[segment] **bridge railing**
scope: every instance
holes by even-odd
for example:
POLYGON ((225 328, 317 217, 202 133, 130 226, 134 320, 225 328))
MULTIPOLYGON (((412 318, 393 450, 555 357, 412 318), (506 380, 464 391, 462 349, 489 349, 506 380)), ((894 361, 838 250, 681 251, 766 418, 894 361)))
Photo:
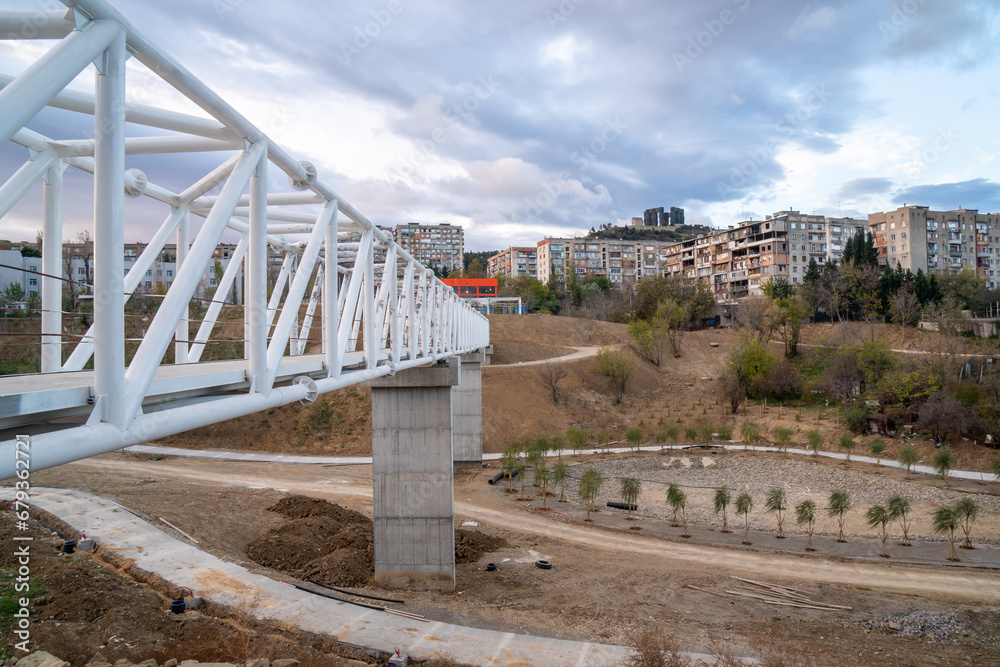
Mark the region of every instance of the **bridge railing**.
MULTIPOLYGON (((28 148, 27 161, 0 186, 0 217, 6 216, 38 181, 42 180, 41 373, 20 378, 16 383, 0 378, 0 428, 39 430, 36 466, 52 465, 295 401, 311 401, 320 393, 484 347, 489 343, 488 321, 322 180, 313 166, 292 156, 102 0, 63 0, 68 11, 0 11, 0 39, 57 39, 58 43, 18 76, 0 76, 0 140, 28 148), (86 281, 64 273, 63 211, 67 209, 63 174, 67 167, 93 175, 93 272, 86 268, 86 281), (224 371, 202 359, 226 299, 213 297, 193 336, 189 304, 203 292, 207 274, 218 280, 216 295, 227 295, 237 284, 242 291, 245 359, 224 371), (135 350, 126 355, 125 303, 138 292, 171 237, 176 239, 176 270, 135 350), (157 172, 126 168, 133 155, 158 156, 179 153, 218 156, 218 165, 178 192, 156 183, 157 172), (128 101, 127 59, 131 55, 153 75, 205 111, 207 118, 128 101), (93 135, 85 139, 49 138, 25 126, 47 106, 94 116, 93 135), (64 356, 63 285, 93 293, 93 325, 64 356), (158 202, 165 208, 162 223, 131 267, 125 261, 125 231, 148 219, 149 208, 132 205, 139 196, 158 202), (227 230, 240 238, 221 276, 216 273, 214 252, 227 230), (93 62, 97 69, 93 94, 65 88, 93 62), (269 167, 287 174, 289 189, 276 189, 268 179, 269 167), (39 425, 55 417, 79 419, 82 423, 66 428, 39 425), (306 355, 309 332, 320 328, 319 353, 306 355), (172 344, 175 370, 165 374, 163 362, 172 344), (149 137, 150 127, 166 133, 149 137), (277 276, 269 269, 281 261, 277 276), (93 372, 84 370, 93 357, 93 372)), ((0 478, 12 472, 14 439, 0 443, 0 478)))

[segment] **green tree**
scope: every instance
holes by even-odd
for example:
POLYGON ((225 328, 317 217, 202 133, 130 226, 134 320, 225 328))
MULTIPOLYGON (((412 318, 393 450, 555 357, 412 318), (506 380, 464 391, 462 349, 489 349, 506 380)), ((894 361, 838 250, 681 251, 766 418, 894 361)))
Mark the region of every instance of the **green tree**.
POLYGON ((844 536, 843 526, 844 526, 845 515, 852 505, 848 492, 843 489, 839 489, 832 492, 829 499, 828 510, 829 516, 837 518, 839 529, 838 536, 836 541, 842 543, 847 541, 844 536))
POLYGON ((552 437, 551 442, 551 450, 556 452, 558 457, 561 459, 561 451, 565 448, 566 444, 566 440, 563 436, 557 435, 552 437))
MULTIPOLYGON (((676 447, 678 443, 679 437, 679 428, 676 424, 671 424, 664 429, 667 439, 671 441, 674 447, 676 447)), ((998 479, 1000 479, 1000 472, 998 472, 998 479)))
POLYGON ((560 460, 553 465, 551 477, 552 483, 558 486, 560 490, 559 502, 565 502, 564 494, 565 488, 565 483, 568 477, 568 465, 560 460))
POLYGON ((807 435, 808 444, 814 455, 816 455, 824 443, 824 439, 821 433, 817 430, 810 430, 807 435))
POLYGON ((812 500, 805 500, 795 506, 796 521, 798 525, 806 524, 808 537, 805 551, 815 551, 812 540, 816 517, 816 503, 812 500))
POLYGON ((687 427, 684 432, 684 436, 686 441, 692 443, 696 441, 698 436, 698 432, 696 428, 692 427, 687 427))
POLYGON ((907 480, 911 480, 912 467, 918 462, 918 456, 914 447, 908 444, 901 448, 899 454, 899 461, 906 469, 906 476, 907 480))
POLYGON ((936 533, 947 533, 950 545, 950 549, 946 560, 959 562, 959 559, 955 547, 955 531, 960 527, 960 517, 954 508, 943 506, 936 509, 932 516, 932 524, 933 528, 936 533))
POLYGON ((786 359, 794 359, 798 354, 797 347, 800 339, 802 322, 809 312, 809 308, 805 299, 798 295, 791 295, 785 298, 777 299, 768 312, 768 316, 772 321, 773 329, 783 343, 786 359))
POLYGON ((475 257, 470 262, 465 270, 464 275, 465 278, 473 279, 486 278, 485 272, 479 258, 475 257))
POLYGON ((643 435, 642 429, 637 427, 627 429, 626 434, 626 439, 631 449, 638 449, 642 443, 643 435))
POLYGON ((723 526, 721 530, 722 533, 731 533, 732 531, 728 529, 727 513, 727 509, 732 499, 732 495, 730 491, 725 485, 715 490, 714 501, 714 507, 716 515, 721 512, 723 516, 723 526))
POLYGON ((586 506, 586 514, 585 521, 591 521, 590 515, 595 509, 595 502, 604 483, 605 479, 595 468, 591 467, 584 471, 578 489, 578 495, 581 500, 586 506))
POLYGON ((540 484, 542 496, 542 508, 547 510, 547 486, 552 477, 552 471, 547 465, 543 458, 534 465, 534 476, 536 485, 540 484))
POLYGON ((682 354, 682 345, 684 330, 693 315, 675 299, 667 296, 658 306, 655 317, 656 326, 667 339, 674 358, 680 358, 682 354))
POLYGON ((568 427, 566 434, 566 438, 572 448, 577 451, 586 447, 587 441, 587 435, 585 431, 577 427, 568 427))
POLYGON ((628 381, 635 367, 635 359, 630 353, 624 350, 615 350, 603 348, 597 352, 597 369, 600 374, 608 378, 609 388, 611 389, 614 405, 620 405, 626 391, 628 381))
POLYGON ((964 497, 958 501, 954 507, 954 511, 960 520, 962 529, 964 533, 964 541, 962 548, 969 549, 973 548, 970 538, 971 524, 975 522, 979 512, 979 507, 975 501, 969 497, 964 497))
POLYGON ((620 491, 622 502, 628 506, 626 520, 634 520, 634 509, 637 505, 641 490, 641 482, 637 478, 631 477, 625 477, 620 480, 620 491))
POLYGON ((700 438, 703 442, 708 443, 712 442, 714 431, 713 427, 709 424, 703 424, 699 429, 700 438))
POLYGON ((0 294, 0 301, 2 301, 3 305, 9 305, 24 301, 25 297, 25 293, 23 287, 18 283, 10 281, 0 294))
POLYGON ((869 445, 869 453, 876 458, 877 469, 881 470, 881 458, 886 449, 885 441, 880 437, 875 437, 869 445))
POLYGON ((760 442, 761 438, 759 427, 754 422, 744 422, 740 428, 741 439, 742 439, 744 443, 748 444, 753 448, 760 442))
POLYGON ((514 474, 518 464, 517 445, 511 443, 502 452, 500 461, 502 469, 507 476, 509 485, 508 492, 513 492, 513 482, 514 474))
POLYGON ((610 438, 610 435, 608 431, 602 429, 597 432, 596 437, 598 447, 604 448, 606 453, 610 438))
POLYGON ((935 470, 945 481, 946 487, 948 484, 948 475, 954 463, 954 455, 949 447, 944 447, 936 452, 932 460, 932 465, 935 470))
POLYGON ((668 504, 672 507, 673 513, 671 519, 671 526, 678 527, 677 514, 680 508, 681 502, 684 497, 683 491, 674 483, 669 483, 666 496, 668 504))
POLYGON ((890 498, 887 503, 887 509, 890 516, 890 520, 900 522, 900 527, 903 533, 903 537, 900 543, 901 546, 912 546, 908 536, 908 528, 909 530, 908 516, 910 509, 910 505, 907 499, 900 495, 895 495, 890 498))
POLYGON ((660 366, 662 358, 664 332, 654 323, 641 319, 636 319, 629 323, 627 331, 632 340, 633 347, 640 356, 656 366, 660 366))
POLYGON ((886 546, 887 532, 887 526, 891 518, 891 512, 881 505, 871 505, 866 512, 866 520, 869 527, 878 529, 881 542, 880 557, 889 558, 890 556, 886 546))
POLYGON ((841 451, 845 452, 846 456, 845 459, 845 463, 849 463, 851 454, 854 448, 855 442, 852 436, 848 433, 843 433, 838 442, 838 446, 841 451))
POLYGON ((787 448, 790 444, 793 433, 791 429, 784 427, 777 427, 773 429, 774 441, 778 448, 784 452, 786 452, 787 448))
POLYGON ((749 517, 753 507, 753 500, 749 493, 744 492, 737 497, 735 504, 737 514, 744 516, 745 522, 745 532, 741 544, 748 545, 752 543, 748 540, 748 533, 750 524, 749 517))
POLYGON ((787 509, 787 500, 785 490, 781 487, 772 487, 767 494, 765 502, 765 507, 766 511, 776 514, 777 524, 777 532, 775 537, 781 539, 786 537, 783 531, 783 527, 784 513, 787 509))

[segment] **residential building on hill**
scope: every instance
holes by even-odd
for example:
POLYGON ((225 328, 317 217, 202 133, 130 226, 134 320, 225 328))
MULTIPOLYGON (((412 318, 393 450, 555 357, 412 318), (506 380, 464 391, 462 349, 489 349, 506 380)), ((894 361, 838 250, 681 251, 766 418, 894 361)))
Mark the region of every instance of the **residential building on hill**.
POLYGON ((879 262, 883 265, 899 266, 914 272, 922 270, 926 273, 956 273, 966 270, 976 272, 989 289, 1000 287, 1000 213, 981 213, 972 209, 958 209, 950 211, 931 211, 928 206, 902 206, 895 211, 869 214, 869 225, 874 235, 879 254, 879 262))
POLYGON ((419 262, 427 266, 445 267, 448 272, 464 268, 464 236, 462 227, 444 223, 436 225, 427 225, 416 223, 409 223, 404 225, 398 225, 395 230, 395 242, 414 257, 419 262))
POLYGON ((490 277, 506 276, 513 277, 528 276, 537 277, 536 247, 511 247, 491 257, 487 261, 486 273, 490 277))

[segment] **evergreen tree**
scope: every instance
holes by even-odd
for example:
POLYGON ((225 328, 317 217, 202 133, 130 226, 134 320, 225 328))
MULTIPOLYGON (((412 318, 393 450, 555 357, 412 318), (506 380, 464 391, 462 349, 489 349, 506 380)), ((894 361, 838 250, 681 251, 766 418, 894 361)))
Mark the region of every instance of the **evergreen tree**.
POLYGON ((927 277, 919 267, 913 281, 914 287, 914 293, 921 306, 926 305, 930 300, 930 289, 927 277))
POLYGON ((803 278, 803 283, 807 285, 813 285, 819 282, 821 278, 821 273, 819 266, 814 257, 811 257, 803 278))

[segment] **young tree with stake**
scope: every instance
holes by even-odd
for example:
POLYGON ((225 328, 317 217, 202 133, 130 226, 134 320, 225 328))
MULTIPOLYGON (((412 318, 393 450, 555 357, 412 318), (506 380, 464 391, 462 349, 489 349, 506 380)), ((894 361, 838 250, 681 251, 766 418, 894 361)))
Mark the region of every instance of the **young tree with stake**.
POLYGON ((910 481, 911 477, 912 467, 918 462, 918 456, 915 448, 911 445, 906 445, 899 451, 899 461, 906 469, 906 479, 910 481))
POLYGON ((955 547, 955 531, 960 527, 960 519, 958 514, 953 507, 942 506, 937 509, 932 516, 932 525, 936 533, 947 533, 950 545, 950 549, 946 560, 958 562, 959 560, 955 547))
POLYGON ((785 490, 781 487, 772 487, 768 492, 766 497, 765 506, 766 511, 771 512, 776 514, 777 522, 777 531, 775 537, 782 540, 786 537, 783 531, 783 527, 784 513, 787 509, 787 500, 785 490))
POLYGON ((947 487, 949 484, 948 475, 954 463, 954 455, 949 447, 944 447, 936 452, 932 460, 932 465, 935 470, 944 480, 947 487))
POLYGON ((590 515, 592 511, 595 511, 595 501, 605 480, 604 478, 595 468, 591 467, 583 473, 577 494, 587 507, 585 521, 591 521, 590 515))
POLYGON ((743 515, 745 520, 745 532, 741 544, 750 545, 751 543, 748 539, 748 534, 750 525, 749 516, 753 506, 753 500, 749 493, 744 492, 737 497, 735 504, 737 514, 743 515))
POLYGON ((808 444, 814 455, 817 455, 824 442, 824 438, 820 432, 816 430, 810 430, 807 435, 808 444))
POLYGON ((900 522, 900 526, 903 536, 899 546, 913 546, 908 537, 908 527, 909 529, 908 517, 910 506, 908 500, 900 495, 895 495, 888 500, 887 507, 891 520, 900 522))
POLYGON ((723 526, 721 530, 722 533, 731 533, 732 531, 728 529, 727 514, 727 509, 732 499, 732 495, 730 491, 725 485, 715 490, 714 503, 715 514, 723 513, 723 526))
POLYGON ((796 505, 795 510, 797 524, 801 525, 805 524, 807 527, 807 544, 805 548, 806 551, 815 551, 812 540, 816 517, 816 505, 814 501, 807 499, 796 505))
POLYGON ((971 524, 978 518, 979 507, 971 497, 965 497, 958 501, 954 507, 955 512, 961 522, 961 526, 965 537, 964 542, 961 548, 968 549, 973 549, 970 539, 971 524))
POLYGON ((631 477, 621 478, 620 485, 621 483, 620 493, 622 501, 627 507, 627 511, 626 520, 634 520, 634 508, 636 507, 641 490, 641 482, 636 478, 631 477))
POLYGON ((534 475, 536 484, 540 484, 542 496, 542 508, 547 510, 547 485, 553 473, 544 460, 540 460, 534 466, 534 475))
POLYGON ((568 478, 568 466, 565 462, 557 461, 552 468, 552 476, 551 474, 552 483, 559 486, 560 494, 558 502, 566 502, 564 496, 566 478, 568 478))
POLYGON ((881 545, 879 557, 889 558, 890 556, 886 546, 887 532, 887 525, 891 519, 891 512, 881 505, 872 505, 866 512, 866 520, 869 527, 878 528, 881 545))
POLYGON ((677 514, 680 508, 682 498, 684 494, 676 484, 670 483, 667 490, 667 500, 673 511, 673 514, 671 520, 671 526, 676 527, 680 524, 677 523, 677 514))
POLYGON ((838 489, 831 493, 829 500, 828 511, 829 515, 837 518, 839 527, 839 533, 836 541, 840 543, 846 542, 843 530, 845 515, 852 505, 848 492, 842 489, 838 489))
POLYGON ((851 453, 855 445, 855 441, 851 435, 847 433, 843 433, 840 438, 838 444, 839 449, 845 453, 845 464, 849 464, 851 453))
POLYGON ((876 462, 877 470, 881 471, 881 458, 886 450, 886 445, 884 440, 880 437, 875 437, 869 445, 869 453, 876 458, 876 462))

